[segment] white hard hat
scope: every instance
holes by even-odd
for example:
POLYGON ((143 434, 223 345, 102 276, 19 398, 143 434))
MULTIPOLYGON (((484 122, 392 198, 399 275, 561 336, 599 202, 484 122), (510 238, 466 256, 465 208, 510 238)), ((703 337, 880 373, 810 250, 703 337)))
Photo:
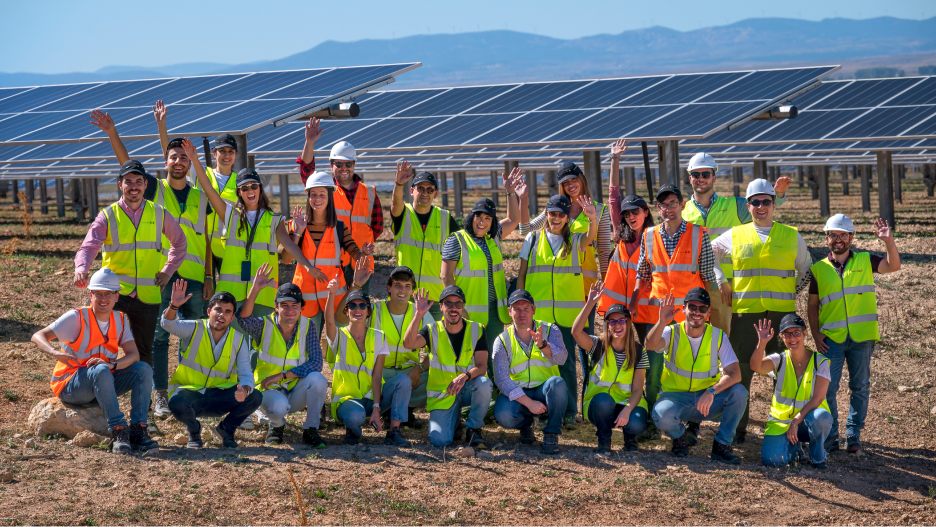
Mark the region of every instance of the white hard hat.
POLYGON ((93 274, 87 287, 90 291, 121 291, 121 286, 118 275, 115 272, 108 268, 102 268, 93 274))
POLYGON ((843 214, 839 213, 832 216, 828 219, 824 227, 824 232, 833 231, 841 231, 850 233, 854 233, 855 231, 854 225, 852 220, 843 214))
POLYGON ((690 159, 687 170, 692 171, 701 168, 710 168, 716 173, 718 169, 718 166, 714 158, 708 154, 700 152, 696 154, 690 159))
POLYGON ((348 141, 339 141, 331 148, 329 159, 332 160, 356 161, 356 150, 348 141))
POLYGON ((746 193, 746 199, 749 199, 756 195, 764 194, 772 196, 776 196, 776 193, 772 184, 765 179, 759 178, 749 183, 746 193))
POLYGON ((305 184, 305 189, 308 190, 312 188, 321 187, 334 189, 335 185, 333 177, 327 173, 319 171, 316 171, 309 175, 305 184))

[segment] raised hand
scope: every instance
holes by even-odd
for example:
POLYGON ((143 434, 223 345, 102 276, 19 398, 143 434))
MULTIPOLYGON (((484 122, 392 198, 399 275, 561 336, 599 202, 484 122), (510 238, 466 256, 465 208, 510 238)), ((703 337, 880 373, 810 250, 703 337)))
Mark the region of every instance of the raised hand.
MULTIPOLYGON (((337 295, 338 290, 340 286, 337 272, 335 277, 329 281, 328 280, 327 289, 330 295, 337 295)), ((324 276, 323 272, 316 270, 324 276)))
POLYGON ((162 100, 158 100, 153 108, 154 117, 157 123, 164 123, 166 119, 167 113, 167 108, 162 100))
POLYGON ((874 233, 880 240, 885 242, 892 241, 893 237, 891 229, 887 221, 879 217, 874 223, 874 233))
POLYGON ((276 286, 277 279, 271 276, 272 266, 268 262, 260 266, 257 271, 254 278, 254 286, 257 290, 261 290, 272 285, 276 286))
POLYGON ((673 295, 667 294, 662 301, 659 311, 659 320, 665 324, 671 323, 674 319, 675 299, 673 295))
POLYGON ((182 147, 185 153, 189 160, 198 161, 198 154, 196 149, 194 145, 189 138, 185 138, 182 142, 182 147))
POLYGON ((313 117, 305 124, 305 138, 306 142, 315 143, 315 141, 321 137, 322 133, 320 119, 313 117))
POLYGON ((305 212, 305 207, 301 205, 297 205, 293 210, 292 216, 293 224, 296 233, 301 235, 307 226, 307 220, 305 212))
POLYGON ((352 285, 359 287, 363 287, 374 273, 370 266, 370 259, 369 255, 364 257, 360 258, 355 262, 354 271, 352 279, 352 285))
POLYGON ((516 168, 512 169, 509 175, 504 173, 500 174, 502 178, 504 187, 507 192, 514 192, 518 183, 524 179, 522 171, 519 167, 514 167, 516 168))
POLYGON ((774 188, 775 192, 779 195, 784 194, 789 187, 792 181, 790 177, 783 176, 779 177, 775 183, 774 188))
POLYGON ((414 295, 414 310, 420 314, 418 318, 428 312, 434 302, 428 296, 428 291, 424 288, 419 288, 414 295))
POLYGON ((186 280, 180 278, 173 283, 170 304, 176 306, 180 306, 190 299, 194 294, 186 294, 187 286, 186 280))
POLYGON ((588 295, 586 299, 586 304, 597 302, 601 298, 604 287, 602 280, 597 282, 593 283, 589 291, 588 295))
POLYGON ((395 177, 395 181, 397 185, 402 185, 409 181, 414 175, 412 169, 412 165, 405 161, 401 161, 403 162, 398 163, 395 177))
POLYGON ((626 150, 626 140, 622 139, 618 139, 615 143, 611 145, 611 155, 618 155, 623 154, 626 150))
POLYGON ((769 342, 774 336, 774 331, 772 328, 772 322, 768 319, 760 319, 754 326, 758 336, 760 344, 761 343, 769 342))
POLYGON ((518 198, 518 199, 522 199, 527 193, 528 187, 525 179, 522 179, 516 183, 515 190, 514 190, 518 198))
POLYGON ((115 124, 110 115, 99 110, 94 110, 91 114, 91 124, 100 129, 109 136, 116 132, 115 124))
POLYGON ((581 207, 584 213, 589 220, 594 220, 596 215, 596 208, 593 200, 583 194, 578 197, 578 203, 581 207))

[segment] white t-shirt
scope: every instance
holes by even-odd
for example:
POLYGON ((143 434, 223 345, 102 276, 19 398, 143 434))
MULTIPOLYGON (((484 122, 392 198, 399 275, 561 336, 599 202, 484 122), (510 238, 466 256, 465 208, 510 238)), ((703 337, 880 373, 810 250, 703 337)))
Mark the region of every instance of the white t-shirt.
POLYGON ((219 189, 223 189, 226 185, 231 176, 229 175, 227 176, 223 175, 216 171, 212 171, 215 177, 219 189))
MULTIPOLYGON (((375 345, 376 349, 372 351, 374 351, 376 357, 382 356, 389 356, 389 347, 387 343, 386 338, 379 338, 375 340, 375 345)), ((326 332, 326 338, 329 348, 333 348, 335 343, 330 339, 326 332)), ((336 333, 336 341, 339 334, 340 328, 336 333)))
MULTIPOLYGON (((830 363, 829 361, 821 361, 816 372, 817 376, 825 378, 831 382, 830 363)), ((781 363, 781 358, 780 354, 772 354, 765 357, 774 363, 774 372, 778 374, 781 363)), ((797 377, 798 382, 802 381, 802 377, 801 375, 797 377)))
MULTIPOLYGON (((74 342, 78 337, 80 333, 80 319, 76 310, 71 310, 61 316, 48 327, 55 333, 60 342, 74 342)), ((122 344, 133 339, 132 332, 128 320, 125 319, 125 324, 123 334, 119 344, 122 344)), ((104 322, 98 321, 99 328, 104 336, 109 329, 109 316, 108 320, 104 322)))
MULTIPOLYGON (((528 234, 523 243, 520 253, 520 258, 529 261, 531 252, 533 250, 532 241, 534 234, 545 234, 548 242, 555 256, 562 249, 563 239, 561 235, 553 234, 546 230, 543 230, 528 234)), ((572 243, 575 237, 582 237, 584 233, 572 233, 570 243, 572 243)))
MULTIPOLYGON (((402 328, 399 334, 404 335, 408 328, 403 326, 405 314, 397 315, 390 313, 392 319, 394 324, 398 328, 402 328)), ((423 318, 422 323, 419 327, 421 328, 427 325, 431 325, 435 324, 435 321, 431 315, 427 312, 425 313, 423 318)))
MULTIPOLYGON (((718 358, 722 368, 738 362, 737 358, 730 343, 729 339, 726 334, 722 339, 718 352, 718 358)), ((659 350, 653 350, 657 353, 664 353, 669 346, 672 330, 672 326, 668 325, 663 329, 662 338, 664 342, 664 346, 659 350)), ((698 356, 698 351, 704 337, 687 337, 690 343, 694 358, 698 356)))

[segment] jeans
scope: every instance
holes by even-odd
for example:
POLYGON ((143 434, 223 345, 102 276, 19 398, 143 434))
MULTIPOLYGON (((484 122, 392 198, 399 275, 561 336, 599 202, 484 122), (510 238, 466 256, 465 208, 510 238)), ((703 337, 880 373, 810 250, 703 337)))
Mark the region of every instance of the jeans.
MULTIPOLYGON (((760 319, 769 319, 776 334, 767 344, 764 356, 782 352, 785 348, 780 339, 778 330, 782 319, 788 312, 767 311, 759 313, 736 313, 731 316, 731 332, 729 340, 739 362, 741 377, 740 384, 749 391, 754 372, 750 367, 750 359, 757 346, 759 339, 754 326, 760 319)), ((737 428, 738 433, 745 433, 749 419, 749 408, 745 407, 743 414, 737 428)))
MULTIPOLYGON (((408 403, 411 391, 411 381, 407 375, 398 375, 382 385, 380 406, 382 414, 390 412, 391 420, 406 422, 408 418, 408 403)), ((373 410, 373 400, 368 398, 361 399, 350 399, 343 402, 339 405, 336 413, 339 420, 359 438, 362 434, 361 427, 373 410)), ((337 399, 333 393, 333 400, 337 399)))
POLYGON ((724 445, 731 445, 734 439, 735 432, 741 417, 747 407, 748 391, 741 384, 736 384, 715 395, 707 416, 703 416, 697 408, 698 401, 705 394, 706 390, 690 392, 662 392, 652 410, 652 417, 657 427, 672 438, 680 438, 685 431, 684 422, 696 422, 721 420, 715 440, 724 445))
POLYGON ((100 364, 90 367, 80 367, 65 386, 59 397, 61 401, 68 404, 85 405, 96 401, 101 408, 110 428, 127 425, 124 414, 120 411, 118 396, 131 391, 131 424, 146 423, 153 383, 153 370, 147 363, 138 361, 125 368, 111 371, 107 364, 100 364))
MULTIPOLYGON (((561 434, 562 421, 569 397, 569 392, 565 382, 561 377, 552 377, 536 388, 522 388, 526 396, 545 405, 546 409, 545 415, 547 423, 543 431, 549 434, 561 434)), ((497 423, 505 429, 522 429, 532 425, 535 416, 523 405, 517 401, 511 401, 506 395, 500 394, 497 399, 494 406, 494 416, 497 423)))
POLYGON ((320 372, 311 372, 305 377, 300 379, 290 391, 283 388, 273 388, 262 391, 261 409, 269 418, 271 427, 280 427, 286 425, 286 414, 306 410, 306 418, 302 429, 318 428, 320 424, 321 411, 324 404, 328 388, 328 382, 320 372))
MULTIPOLYGON (((611 441, 614 424, 617 416, 627 405, 617 403, 612 396, 607 393, 598 393, 591 400, 589 404, 588 419, 597 429, 596 433, 599 443, 606 443, 611 441)), ((636 436, 645 430, 647 423, 648 415, 647 410, 638 406, 632 410, 628 422, 623 428, 625 434, 636 436)))
POLYGON ((783 466, 796 459, 802 455, 800 443, 809 442, 809 456, 812 463, 819 463, 825 460, 826 456, 824 445, 825 440, 832 428, 832 414, 821 408, 816 408, 807 414, 803 423, 799 425, 797 432, 799 443, 793 444, 789 442, 786 434, 774 435, 765 435, 762 444, 761 454, 763 465, 772 467, 783 466))
MULTIPOLYGON (((156 328, 160 317, 160 304, 148 304, 141 301, 137 298, 124 295, 120 295, 114 309, 125 314, 129 323, 139 353, 140 361, 152 366, 154 361, 153 348, 156 328)), ((171 290, 171 285, 167 284, 164 288, 171 290)))
POLYGON ((262 393, 254 388, 243 402, 238 402, 235 397, 237 386, 223 389, 219 388, 207 388, 204 393, 182 388, 176 390, 169 399, 169 408, 175 418, 183 424, 190 433, 198 433, 202 428, 196 417, 220 417, 225 416, 219 425, 226 432, 233 434, 239 425, 245 421, 262 403, 262 393))
MULTIPOLYGON (((154 388, 158 391, 167 391, 169 378, 168 367, 168 355, 170 334, 157 323, 153 348, 153 372, 154 388)), ((185 279, 187 286, 187 292, 193 295, 188 301, 181 305, 177 313, 178 318, 189 320, 198 320, 206 317, 205 307, 207 303, 202 297, 203 283, 193 280, 185 279)), ((180 277, 176 272, 170 280, 169 284, 162 290, 162 302, 159 308, 160 317, 170 305, 172 286, 180 277)))
MULTIPOLYGON (((578 349, 578 359, 582 370, 581 395, 581 403, 584 412, 584 397, 587 390, 588 379, 590 371, 594 368, 594 364, 591 363, 591 359, 588 350, 581 349, 576 343, 569 350, 571 355, 573 350, 578 349)), ((595 320, 597 305, 591 311, 588 317, 588 325, 585 329, 586 333, 594 336, 595 320)))
POLYGON ((559 366, 560 377, 564 380, 568 394, 566 407, 564 411, 564 418, 574 417, 578 411, 578 401, 577 397, 578 379, 575 354, 576 343, 571 332, 571 328, 557 325, 560 331, 564 345, 568 353, 565 363, 559 366))
POLYGON ((432 445, 438 447, 445 447, 452 443, 455 430, 460 417, 462 407, 471 407, 465 424, 467 428, 478 429, 484 427, 484 419, 492 397, 493 383, 487 376, 481 376, 466 382, 461 391, 457 394, 451 408, 430 410, 428 438, 432 445))
MULTIPOLYGON (((425 372, 421 372, 419 384, 416 388, 412 388, 412 383, 410 379, 411 392, 407 405, 410 409, 426 407, 427 395, 426 390, 429 373, 427 369, 425 372)), ((397 368, 391 368, 385 367, 383 370, 383 378, 385 382, 393 379, 399 375, 403 375, 409 378, 406 374, 410 368, 403 369, 397 368)), ((418 368, 419 366, 412 366, 418 368)))
POLYGON ((837 405, 837 394, 841 381, 843 366, 847 364, 849 375, 849 384, 850 396, 849 411, 846 427, 846 437, 858 439, 863 428, 867 413, 870 394, 870 364, 874 346, 874 341, 854 342, 849 335, 843 344, 839 344, 826 337, 825 342, 829 348, 825 355, 830 361, 831 378, 826 399, 832 415, 831 435, 837 437, 839 428, 837 405))

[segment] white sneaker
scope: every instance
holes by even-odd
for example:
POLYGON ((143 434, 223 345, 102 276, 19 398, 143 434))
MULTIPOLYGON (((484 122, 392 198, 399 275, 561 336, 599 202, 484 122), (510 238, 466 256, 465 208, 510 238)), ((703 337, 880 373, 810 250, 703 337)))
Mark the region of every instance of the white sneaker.
POLYGON ((254 430, 255 426, 252 420, 252 416, 248 416, 239 426, 238 428, 246 430, 254 430))
POLYGON ((164 419, 169 417, 172 415, 168 404, 168 400, 164 393, 160 392, 154 392, 153 398, 154 406, 154 414, 157 418, 164 419))
POLYGON ((270 424, 270 418, 259 408, 252 414, 252 418, 255 418, 258 424, 262 426, 270 424))

